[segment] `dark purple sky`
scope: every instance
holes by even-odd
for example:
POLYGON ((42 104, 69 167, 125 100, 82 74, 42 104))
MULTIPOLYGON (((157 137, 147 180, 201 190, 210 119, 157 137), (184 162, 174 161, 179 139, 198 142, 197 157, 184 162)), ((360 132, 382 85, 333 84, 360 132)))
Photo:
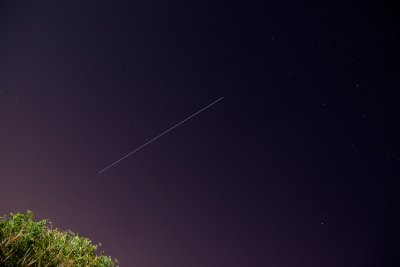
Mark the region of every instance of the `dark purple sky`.
POLYGON ((398 266, 400 224, 395 215, 398 211, 400 147, 398 100, 395 95, 399 87, 399 30, 394 7, 375 3, 345 4, 323 2, 319 5, 280 1, 259 4, 255 1, 229 1, 217 3, 202 1, 7 1, 0 3, 0 214, 31 210, 40 218, 50 218, 57 227, 71 230, 102 244, 105 252, 119 259, 122 266, 165 267, 193 267, 398 266), (223 100, 103 173, 97 172, 175 124, 222 96, 223 100))

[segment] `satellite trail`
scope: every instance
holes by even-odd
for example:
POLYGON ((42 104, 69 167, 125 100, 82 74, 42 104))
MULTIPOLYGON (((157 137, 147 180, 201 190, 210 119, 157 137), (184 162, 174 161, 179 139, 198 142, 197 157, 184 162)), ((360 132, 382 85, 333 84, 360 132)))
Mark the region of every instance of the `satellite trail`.
POLYGON ((212 106, 223 99, 225 97, 221 97, 205 107, 201 109, 187 118, 175 125, 163 132, 149 141, 145 143, 129 153, 118 160, 109 165, 97 173, 99 174, 105 171, 118 163, 128 157, 142 148, 146 146, 160 137, 177 127, 190 119, 208 108, 212 106))

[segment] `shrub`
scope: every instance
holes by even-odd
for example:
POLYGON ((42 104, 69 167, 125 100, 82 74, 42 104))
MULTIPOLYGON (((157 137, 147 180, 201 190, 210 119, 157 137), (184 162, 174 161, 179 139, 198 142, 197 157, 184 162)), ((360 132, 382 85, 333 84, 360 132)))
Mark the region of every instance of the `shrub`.
POLYGON ((0 218, 0 266, 61 266, 65 267, 76 266, 106 267, 113 266, 117 266, 117 261, 105 256, 102 251, 96 254, 97 246, 92 244, 91 240, 79 236, 69 231, 62 231, 52 228, 52 224, 47 220, 33 221, 33 213, 29 211, 26 214, 22 213, 10 214, 0 218))

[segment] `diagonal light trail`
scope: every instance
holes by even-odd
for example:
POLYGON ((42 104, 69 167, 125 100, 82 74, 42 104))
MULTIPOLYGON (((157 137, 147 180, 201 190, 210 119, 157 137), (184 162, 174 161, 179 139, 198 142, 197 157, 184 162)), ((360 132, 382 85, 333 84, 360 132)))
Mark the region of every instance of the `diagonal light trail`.
POLYGON ((163 132, 149 141, 145 143, 129 153, 118 160, 109 165, 97 173, 99 174, 105 171, 118 163, 149 144, 180 125, 192 118, 203 111, 212 106, 223 99, 225 97, 221 97, 205 107, 201 109, 187 118, 175 125, 163 132))

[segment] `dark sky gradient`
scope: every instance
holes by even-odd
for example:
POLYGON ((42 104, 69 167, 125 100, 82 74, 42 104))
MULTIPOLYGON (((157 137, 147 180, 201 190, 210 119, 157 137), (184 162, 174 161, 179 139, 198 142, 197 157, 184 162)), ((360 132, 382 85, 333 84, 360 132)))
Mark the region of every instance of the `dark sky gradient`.
POLYGON ((33 209, 38 218, 50 218, 58 228, 71 230, 102 244, 105 252, 119 259, 122 266, 167 267, 197 267, 398 266, 400 222, 396 218, 400 194, 399 171, 400 156, 398 99, 396 93, 400 87, 400 34, 394 7, 376 3, 340 3, 323 1, 318 5, 296 1, 284 2, 229 1, 217 3, 202 1, 8 1, 0 3, 0 214, 33 209), (222 101, 103 173, 97 172, 175 124, 222 96, 222 101))

